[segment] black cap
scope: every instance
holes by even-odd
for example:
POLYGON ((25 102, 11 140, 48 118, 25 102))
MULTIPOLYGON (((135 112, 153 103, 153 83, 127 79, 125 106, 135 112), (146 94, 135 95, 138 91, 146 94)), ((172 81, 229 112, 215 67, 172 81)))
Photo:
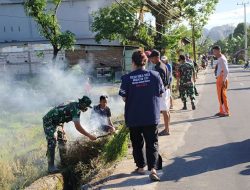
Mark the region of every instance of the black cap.
POLYGON ((152 50, 151 54, 149 55, 150 59, 152 57, 160 57, 160 52, 159 51, 154 49, 155 50, 152 50))
POLYGON ((181 60, 185 61, 186 59, 184 55, 180 55, 179 58, 178 62, 179 61, 181 61, 181 60))
POLYGON ((79 98, 79 103, 80 107, 87 108, 87 107, 92 108, 91 103, 93 102, 88 98, 90 97, 84 96, 80 99, 79 98))

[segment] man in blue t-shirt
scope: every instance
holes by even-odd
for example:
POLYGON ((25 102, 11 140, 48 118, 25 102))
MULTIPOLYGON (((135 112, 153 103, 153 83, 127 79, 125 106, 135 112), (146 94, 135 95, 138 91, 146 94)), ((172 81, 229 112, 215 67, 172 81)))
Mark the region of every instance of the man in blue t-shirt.
POLYGON ((94 106, 91 115, 91 121, 92 125, 96 125, 96 127, 101 128, 101 130, 105 131, 106 132, 111 133, 115 132, 115 129, 111 120, 111 112, 109 107, 107 106, 108 102, 108 97, 104 95, 100 96, 100 102, 98 105, 94 106))
POLYGON ((154 181, 158 181, 160 180, 156 172, 156 170, 161 168, 161 162, 159 162, 158 145, 158 131, 157 126, 160 121, 160 108, 161 96, 165 90, 162 81, 158 72, 145 70, 145 65, 147 62, 147 57, 142 51, 138 50, 133 53, 132 57, 132 61, 133 71, 130 73, 123 76, 119 93, 120 96, 122 96, 125 102, 125 122, 130 131, 130 138, 132 143, 134 160, 137 166, 136 172, 141 174, 145 173, 144 169, 146 162, 144 158, 143 147, 145 140, 146 146, 146 153, 148 169, 151 173, 149 178, 154 181))

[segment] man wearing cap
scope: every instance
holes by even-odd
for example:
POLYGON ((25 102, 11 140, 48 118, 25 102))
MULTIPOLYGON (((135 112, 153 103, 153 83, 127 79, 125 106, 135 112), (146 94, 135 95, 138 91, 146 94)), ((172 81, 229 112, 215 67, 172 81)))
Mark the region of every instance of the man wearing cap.
POLYGON ((62 161, 63 154, 65 153, 65 147, 67 140, 65 136, 65 133, 63 129, 63 126, 65 122, 67 123, 71 121, 73 121, 76 129, 82 134, 90 138, 90 140, 96 140, 96 137, 90 134, 81 126, 80 121, 80 117, 81 111, 86 112, 88 108, 93 108, 89 105, 91 105, 91 101, 87 96, 83 96, 78 102, 69 102, 61 104, 55 107, 48 112, 43 118, 43 125, 44 131, 47 141, 47 146, 48 168, 48 172, 51 173, 55 173, 59 171, 55 165, 54 166, 55 154, 55 150, 57 142, 58 140, 59 149, 59 153, 62 161))
POLYGON ((196 81, 195 75, 194 66, 187 62, 185 57, 184 55, 180 55, 179 58, 180 65, 179 69, 180 75, 180 84, 179 88, 180 96, 184 106, 183 105, 183 110, 187 110, 187 97, 189 97, 191 101, 192 109, 192 110, 196 110, 195 101, 194 88, 194 84, 196 81))
MULTIPOLYGON (((159 73, 162 80, 163 84, 166 90, 168 87, 167 74, 167 70, 165 64, 161 62, 160 57, 160 52, 156 50, 152 50, 151 54, 149 56, 151 62, 155 65, 154 70, 158 72, 159 73)), ((167 89, 162 95, 161 100, 160 109, 164 119, 165 129, 158 134, 161 135, 170 135, 169 131, 169 127, 170 113, 169 115, 170 104, 168 101, 168 99, 169 95, 167 89)))
MULTIPOLYGON (((195 68, 195 63, 190 57, 188 53, 186 55, 185 53, 186 62, 189 63, 195 68)), ((196 87, 195 82, 194 85, 194 91, 196 96, 199 96, 199 94, 196 87)), ((196 78, 197 78, 197 74, 195 73, 197 73, 197 69, 194 70, 195 74, 194 72, 196 78)))
POLYGON ((172 92, 172 85, 173 75, 173 71, 172 66, 168 60, 169 59, 165 56, 163 56, 162 55, 161 60, 166 66, 167 72, 167 74, 168 88, 170 96, 170 109, 173 109, 173 103, 172 94, 171 96, 172 92))

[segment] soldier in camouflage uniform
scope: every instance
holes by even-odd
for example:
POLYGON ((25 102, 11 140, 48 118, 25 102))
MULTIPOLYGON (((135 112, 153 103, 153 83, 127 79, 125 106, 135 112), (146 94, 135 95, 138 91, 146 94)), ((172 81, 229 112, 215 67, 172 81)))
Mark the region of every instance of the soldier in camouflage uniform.
POLYGON ((179 88, 180 96, 184 105, 183 108, 183 110, 187 110, 187 104, 186 106, 187 98, 188 97, 189 97, 191 101, 192 109, 194 110, 196 109, 195 105, 195 101, 194 84, 196 79, 195 78, 195 70, 193 65, 185 61, 185 57, 184 55, 180 55, 179 58, 180 65, 179 69, 180 75, 180 84, 179 88))
POLYGON ((46 136, 47 142, 48 171, 50 173, 55 173, 59 171, 55 166, 54 164, 55 154, 55 150, 57 142, 58 141, 59 148, 59 152, 61 159, 62 163, 63 162, 66 149, 66 144, 67 140, 63 128, 63 123, 73 121, 75 125, 75 128, 82 134, 88 137, 92 140, 96 140, 96 137, 90 134, 86 131, 83 128, 80 123, 80 115, 81 111, 83 112, 87 111, 88 106, 89 107, 91 108, 91 101, 87 96, 83 96, 78 102, 72 102, 64 103, 51 109, 43 118, 43 123, 44 131, 46 136))

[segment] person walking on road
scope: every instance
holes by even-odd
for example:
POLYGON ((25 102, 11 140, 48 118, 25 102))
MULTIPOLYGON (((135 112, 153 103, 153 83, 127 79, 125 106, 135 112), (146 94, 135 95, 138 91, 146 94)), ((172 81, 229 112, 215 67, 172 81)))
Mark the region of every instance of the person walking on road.
POLYGON ((188 62, 187 63, 184 55, 180 55, 179 58, 180 65, 179 69, 180 75, 180 85, 179 90, 181 99, 183 103, 183 110, 187 110, 187 97, 189 97, 191 101, 192 109, 193 110, 195 110, 196 109, 195 102, 194 85, 196 81, 194 66, 188 62))
POLYGON ((226 57, 221 53, 221 49, 220 46, 215 46, 212 48, 214 56, 219 60, 217 60, 216 73, 216 80, 217 92, 219 103, 219 112, 215 115, 221 117, 226 117, 230 116, 229 106, 228 101, 227 95, 228 83, 228 73, 229 75, 228 63, 226 57))
MULTIPOLYGON (((189 54, 185 54, 186 62, 187 62, 193 65, 194 69, 195 68, 195 62, 190 58, 189 54)), ((195 83, 194 84, 194 90, 195 96, 199 96, 198 90, 197 89, 195 83)), ((197 78, 197 73, 196 69, 193 70, 196 72, 194 73, 196 80, 197 78)))
POLYGON ((148 170, 151 172, 149 177, 153 181, 159 181, 160 179, 158 175, 156 170, 162 168, 162 161, 159 155, 158 150, 158 129, 157 127, 160 121, 160 109, 161 97, 165 90, 162 81, 158 72, 154 71, 149 71, 144 68, 147 62, 147 56, 140 50, 138 50, 133 53, 132 58, 132 63, 133 71, 121 77, 121 86, 118 94, 122 97, 125 102, 125 121, 126 125, 129 129, 130 133, 130 138, 132 143, 134 160, 138 168, 135 171, 136 173, 141 174, 145 174, 144 168, 147 162, 148 170), (146 145, 146 154, 144 154, 144 142, 146 145), (144 155, 146 155, 146 162, 145 160, 144 155))
POLYGON ((160 108, 163 115, 164 121, 165 129, 158 134, 161 136, 170 135, 169 129, 170 119, 170 92, 167 90, 168 88, 167 69, 164 63, 161 62, 160 57, 160 52, 156 50, 152 50, 152 51, 149 57, 152 63, 155 65, 154 70, 158 72, 159 73, 166 91, 162 94, 160 108))

